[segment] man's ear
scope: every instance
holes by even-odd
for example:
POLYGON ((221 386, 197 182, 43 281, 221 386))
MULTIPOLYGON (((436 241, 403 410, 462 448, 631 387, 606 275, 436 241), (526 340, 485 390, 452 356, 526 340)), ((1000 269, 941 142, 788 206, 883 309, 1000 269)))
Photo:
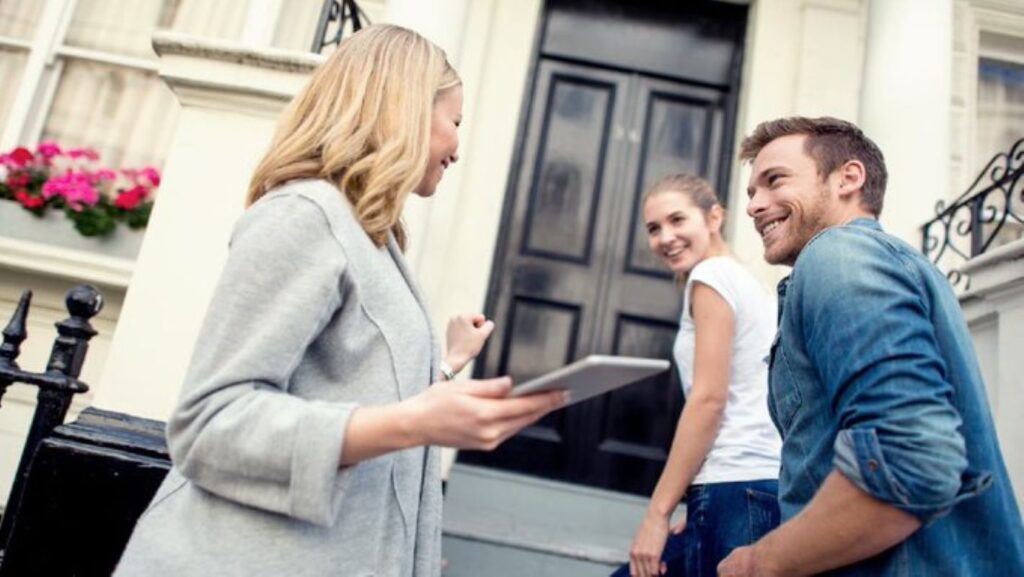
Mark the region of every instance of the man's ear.
POLYGON ((866 178, 866 171, 862 161, 855 160, 849 160, 836 170, 835 174, 838 179, 839 195, 841 199, 848 199, 851 194, 861 191, 864 185, 866 178))

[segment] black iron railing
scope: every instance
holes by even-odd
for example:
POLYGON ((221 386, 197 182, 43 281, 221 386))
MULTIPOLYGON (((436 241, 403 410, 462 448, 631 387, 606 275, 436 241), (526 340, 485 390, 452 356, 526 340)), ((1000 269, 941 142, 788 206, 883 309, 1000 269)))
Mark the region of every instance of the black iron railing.
POLYGON ((347 27, 353 32, 357 32, 364 26, 371 23, 355 0, 325 0, 320 15, 313 44, 311 50, 315 53, 321 53, 326 46, 339 44, 347 27))
POLYGON ((1001 152, 993 157, 968 189, 950 204, 940 200, 936 207, 937 216, 922 225, 922 250, 929 259, 944 269, 954 286, 968 288, 969 281, 958 268, 968 260, 984 253, 1006 237, 1011 228, 1024 226, 1024 138, 1021 138, 1006 152, 1001 152))
POLYGON ((71 317, 56 324, 58 333, 45 372, 38 373, 22 370, 17 363, 21 344, 27 336, 27 319, 32 293, 25 290, 8 325, 3 331, 3 341, 0 345, 0 400, 10 385, 18 382, 39 387, 38 401, 0 526, 0 559, 5 549, 17 519, 29 469, 36 450, 42 440, 63 422, 74 395, 88 391, 88 386, 78 379, 88 347, 88 341, 97 333, 88 321, 102 309, 103 300, 97 289, 82 284, 67 292, 66 305, 71 317))

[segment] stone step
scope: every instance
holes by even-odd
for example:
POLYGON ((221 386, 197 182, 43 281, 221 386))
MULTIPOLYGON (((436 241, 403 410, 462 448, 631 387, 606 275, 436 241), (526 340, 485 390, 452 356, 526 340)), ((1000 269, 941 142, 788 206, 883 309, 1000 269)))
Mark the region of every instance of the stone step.
POLYGON ((626 562, 633 534, 647 506, 646 498, 495 470, 456 464, 450 472, 444 510, 444 554, 449 563, 444 577, 462 577, 471 575, 544 577, 557 575, 606 576, 620 564, 626 562))

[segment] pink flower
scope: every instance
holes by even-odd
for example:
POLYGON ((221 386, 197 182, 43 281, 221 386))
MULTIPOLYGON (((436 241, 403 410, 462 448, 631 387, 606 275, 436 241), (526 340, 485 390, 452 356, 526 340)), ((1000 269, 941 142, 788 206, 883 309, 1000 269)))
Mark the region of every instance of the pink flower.
POLYGON ((112 170, 108 169, 100 169, 94 173, 97 181, 112 181, 116 180, 117 176, 116 172, 112 170))
POLYGON ((155 168, 151 167, 145 167, 139 172, 144 177, 150 182, 153 187, 159 187, 161 181, 161 177, 159 172, 155 168))
POLYGON ((67 150, 67 155, 73 159, 84 158, 92 161, 96 161, 100 158, 98 152, 93 149, 85 148, 78 148, 74 149, 67 150))
POLYGON ((50 179, 43 186, 42 191, 43 197, 47 199, 57 196, 62 197, 67 204, 72 210, 79 211, 85 206, 95 206, 99 200, 100 194, 92 184, 90 174, 82 172, 70 172, 65 175, 50 179))
POLYGON ((51 141, 47 141, 38 145, 37 152, 45 158, 43 159, 49 160, 56 156, 60 155, 63 152, 57 144, 51 141))
POLYGON ((15 198, 21 205, 27 209, 37 209, 41 207, 45 204, 45 200, 42 198, 37 196, 33 196, 27 191, 23 189, 15 192, 15 198))
POLYGON ((114 201, 114 205, 118 208, 128 211, 136 209, 146 197, 149 191, 143 186, 137 185, 130 189, 122 191, 114 201))
POLYGON ((10 156, 15 166, 22 167, 34 160, 35 158, 31 151, 23 147, 18 147, 11 152, 10 156))

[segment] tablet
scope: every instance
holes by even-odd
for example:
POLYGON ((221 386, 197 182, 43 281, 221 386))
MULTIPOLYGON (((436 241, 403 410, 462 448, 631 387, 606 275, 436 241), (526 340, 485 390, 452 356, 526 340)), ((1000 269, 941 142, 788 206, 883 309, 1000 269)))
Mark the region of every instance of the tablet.
POLYGON ((623 386, 668 370, 670 366, 668 360, 606 355, 591 355, 541 376, 513 387, 510 396, 521 396, 545 391, 564 389, 571 391, 571 403, 575 403, 613 390, 623 386))

